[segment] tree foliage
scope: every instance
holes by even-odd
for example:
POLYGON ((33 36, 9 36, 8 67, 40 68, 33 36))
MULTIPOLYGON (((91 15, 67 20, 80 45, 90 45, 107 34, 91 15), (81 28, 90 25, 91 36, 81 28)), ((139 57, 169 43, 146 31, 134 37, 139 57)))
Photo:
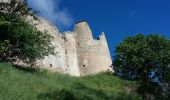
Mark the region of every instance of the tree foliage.
POLYGON ((170 66, 169 68, 170 62, 170 41, 166 37, 154 34, 146 35, 140 34, 136 34, 138 35, 126 37, 116 48, 116 53, 115 58, 113 62, 115 71, 124 78, 133 79, 141 82, 141 86, 142 88, 138 89, 142 92, 148 92, 151 94, 157 95, 156 93, 160 92, 162 96, 163 93, 168 93, 168 85, 170 81, 170 66), (143 88, 143 91, 141 91, 142 89, 143 88), (160 89, 161 86, 161 91, 160 89))
POLYGON ((52 45, 50 40, 53 38, 45 32, 41 32, 39 31, 33 26, 29 24, 25 21, 23 16, 25 15, 29 15, 29 8, 27 8, 26 3, 22 3, 16 4, 18 3, 14 1, 16 0, 12 0, 12 3, 10 4, 10 8, 12 9, 8 9, 8 13, 5 13, 1 12, 0 15, 0 57, 0 61, 14 62, 18 59, 29 65, 34 65, 35 61, 41 59, 43 59, 45 55, 46 56, 53 53, 53 51, 54 47, 52 45))

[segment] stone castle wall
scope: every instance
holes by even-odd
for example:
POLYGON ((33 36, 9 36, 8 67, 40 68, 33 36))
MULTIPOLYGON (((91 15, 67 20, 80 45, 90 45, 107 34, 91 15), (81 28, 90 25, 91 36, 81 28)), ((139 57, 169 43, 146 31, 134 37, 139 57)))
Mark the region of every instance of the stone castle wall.
POLYGON ((112 63, 109 51, 105 37, 104 33, 103 33, 100 35, 98 40, 94 39, 93 38, 92 33, 87 23, 86 22, 82 22, 75 25, 75 30, 73 30, 77 33, 77 37, 78 49, 77 47, 78 53, 79 65, 80 75, 86 75, 96 73, 103 71, 111 70, 112 69, 108 66, 111 66, 112 63))
POLYGON ((82 22, 75 24, 74 28, 74 32, 68 32, 60 33, 58 29, 54 25, 50 24, 47 20, 41 17, 38 17, 38 20, 34 20, 32 16, 28 16, 26 21, 30 22, 37 27, 37 29, 44 32, 45 30, 49 34, 55 38, 51 40, 53 45, 55 46, 55 51, 56 55, 50 55, 46 57, 42 61, 38 61, 38 65, 44 68, 68 74, 75 76, 82 76, 86 75, 93 74, 103 71, 112 70, 110 67, 112 63, 107 43, 104 33, 101 34, 98 39, 93 39, 92 33, 89 26, 88 26, 87 22, 82 22))
MULTIPOLYGON (((81 76, 98 73, 102 71, 112 70, 110 67, 112 63, 107 43, 104 33, 102 33, 99 37, 99 39, 95 39, 93 38, 91 30, 87 23, 88 22, 80 22, 76 24, 75 23, 74 31, 72 32, 68 32, 60 33, 59 30, 45 19, 41 17, 37 17, 38 19, 39 20, 35 20, 32 16, 26 16, 26 21, 35 26, 39 31, 46 32, 52 36, 53 38, 51 41, 55 48, 55 55, 51 55, 47 56, 43 60, 37 61, 37 65, 42 68, 48 69, 50 70, 68 74, 74 76, 81 76)), ((3 0, 0 0, 0 4, 4 4, 1 1, 3 0)))
POLYGON ((42 31, 46 31, 55 38, 52 40, 52 44, 56 47, 55 48, 56 55, 51 55, 47 56, 44 60, 40 61, 39 60, 39 65, 45 68, 50 69, 54 71, 57 71, 75 76, 80 76, 97 73, 103 71, 112 70, 110 67, 112 63, 106 39, 104 33, 100 35, 98 41, 97 39, 93 39, 92 33, 87 23, 85 22, 81 22, 76 24, 74 28, 74 32, 68 32, 60 33, 56 27, 43 18, 39 17, 38 20, 35 20, 30 16, 27 18, 29 22, 33 22, 36 26, 38 30, 42 31))

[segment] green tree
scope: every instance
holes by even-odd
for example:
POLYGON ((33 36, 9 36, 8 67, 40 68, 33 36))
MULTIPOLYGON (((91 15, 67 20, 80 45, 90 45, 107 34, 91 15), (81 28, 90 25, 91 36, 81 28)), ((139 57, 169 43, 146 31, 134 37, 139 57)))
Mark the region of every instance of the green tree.
POLYGON ((122 76, 122 77, 135 80, 140 81, 141 85, 140 84, 139 92, 143 94, 146 97, 146 93, 150 94, 147 98, 151 99, 153 95, 158 96, 157 92, 161 95, 164 93, 168 93, 168 85, 170 78, 169 73, 170 75, 170 66, 169 68, 170 62, 170 42, 166 37, 154 34, 146 35, 146 36, 142 34, 136 34, 138 35, 126 37, 116 48, 115 53, 115 58, 113 62, 116 73, 122 76), (160 92, 163 91, 165 92, 160 92))
POLYGON ((0 61, 14 62, 18 59, 22 60, 25 63, 31 66, 34 65, 36 60, 43 59, 45 55, 46 56, 50 54, 53 54, 54 48, 51 43, 51 41, 52 37, 46 32, 42 32, 38 31, 35 27, 27 23, 24 18, 25 15, 29 15, 29 10, 26 5, 26 1, 23 3, 16 4, 18 3, 14 1, 16 0, 12 0, 12 2, 10 6, 10 8, 7 13, 1 12, 0 15, 0 57, 0 61))

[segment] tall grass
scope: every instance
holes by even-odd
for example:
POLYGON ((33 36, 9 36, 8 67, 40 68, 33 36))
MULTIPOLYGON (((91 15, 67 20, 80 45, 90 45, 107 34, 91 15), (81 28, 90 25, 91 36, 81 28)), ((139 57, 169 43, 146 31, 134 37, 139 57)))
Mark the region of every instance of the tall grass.
POLYGON ((137 86, 136 82, 135 82, 124 80, 112 75, 111 73, 101 73, 97 75, 95 75, 83 77, 77 78, 79 77, 71 77, 71 76, 47 71, 43 70, 27 70, 19 69, 8 64, 4 63, 0 63, 0 100, 141 100, 141 98, 135 91, 135 90, 137 86))

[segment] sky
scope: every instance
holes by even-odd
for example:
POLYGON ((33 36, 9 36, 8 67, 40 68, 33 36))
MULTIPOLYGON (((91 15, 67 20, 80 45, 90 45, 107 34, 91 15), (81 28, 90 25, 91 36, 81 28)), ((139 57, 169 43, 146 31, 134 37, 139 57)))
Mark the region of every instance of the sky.
POLYGON ((155 33, 166 36, 168 38, 170 38, 170 0, 28 0, 28 2, 29 6, 40 11, 39 15, 44 17, 48 19, 62 31, 69 30, 73 30, 74 23, 79 20, 82 19, 87 21, 89 25, 92 30, 94 38, 95 37, 97 37, 101 32, 105 32, 106 37, 108 42, 109 49, 112 56, 114 55, 114 49, 121 41, 123 39, 127 36, 131 36, 140 33, 146 34, 155 33))

